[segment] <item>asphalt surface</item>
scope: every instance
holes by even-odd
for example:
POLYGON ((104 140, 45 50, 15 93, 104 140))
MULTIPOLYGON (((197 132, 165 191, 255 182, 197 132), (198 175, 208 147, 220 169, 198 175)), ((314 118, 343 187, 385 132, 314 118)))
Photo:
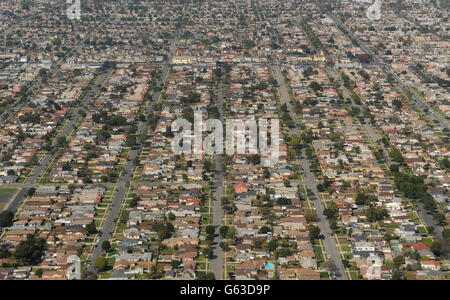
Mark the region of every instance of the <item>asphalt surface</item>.
POLYGON ((448 243, 443 237, 442 233, 442 229, 440 225, 436 224, 432 214, 430 214, 426 211, 422 202, 417 202, 417 207, 418 205, 417 211, 419 215, 425 224, 428 226, 434 227, 434 239, 439 242, 441 243, 443 252, 446 257, 448 258, 450 253, 450 248, 448 243))
MULTIPOLYGON (((442 117, 438 115, 426 104, 421 100, 419 96, 407 86, 404 85, 394 73, 393 75, 396 80, 398 85, 404 90, 408 91, 413 95, 416 105, 427 112, 427 116, 436 121, 444 127, 448 129, 447 121, 442 119, 442 117)), ((431 214, 430 214, 424 209, 423 203, 419 202, 417 212, 427 226, 435 227, 435 238, 441 242, 444 246, 448 248, 447 244, 442 237, 442 230, 440 225, 436 224, 431 214)), ((387 76, 387 73, 392 73, 381 59, 365 46, 364 42, 350 32, 342 22, 333 16, 330 16, 336 23, 341 25, 347 32, 348 36, 357 40, 361 48, 369 54, 374 57, 375 61, 379 64, 387 76)), ((365 123, 364 128, 374 143, 378 143, 381 140, 373 127, 365 123)), ((382 141, 380 144, 383 150, 386 163, 390 165, 394 162, 388 153, 389 153, 382 141)), ((426 76, 416 68, 413 68, 424 81, 427 81, 426 76)))
MULTIPOLYGON (((30 188, 34 186, 53 159, 54 155, 50 153, 46 153, 36 168, 32 170, 32 173, 26 181, 27 185, 19 186, 21 189, 4 209, 16 212, 25 198, 30 188)), ((94 89, 90 91, 81 104, 82 108, 85 108, 103 85, 104 81, 109 77, 110 73, 104 73, 102 77, 94 89)), ((79 111, 77 109, 72 118, 63 130, 59 134, 58 136, 67 137, 70 133, 80 118, 79 111)), ((17 113, 26 103, 22 103, 20 104, 12 105, 7 114, 3 113, 0 117, 0 122, 3 124, 12 116, 16 115, 17 113)), ((104 24, 111 20, 116 24, 120 21, 120 17, 112 15, 111 17, 107 19, 96 27, 91 27, 88 35, 89 37, 93 36, 95 29, 100 27, 104 24)), ((82 51, 82 39, 80 42, 71 49, 71 52, 75 52, 82 51)), ((59 70, 63 62, 52 66, 50 71, 55 75, 59 70)), ((15 25, 7 30, 11 30, 19 25, 15 25)), ((42 84, 38 82, 38 88, 42 88, 42 84)), ((4 31, 1 35, 4 35, 8 31, 4 31)), ((57 139, 56 137, 54 143, 55 143, 57 139)), ((108 71, 112 73, 112 70, 108 71)))
MULTIPOLYGON (((47 152, 37 166, 33 169, 31 174, 26 181, 26 185, 17 185, 22 187, 21 189, 4 209, 16 212, 26 197, 28 192, 30 188, 36 186, 41 175, 47 168, 53 159, 55 154, 51 152, 47 152)), ((92 100, 98 91, 103 85, 105 81, 110 75, 113 72, 110 70, 103 74, 98 83, 86 96, 83 100, 81 105, 81 109, 85 109, 92 100)), ((53 141, 53 145, 55 147, 58 137, 65 137, 66 139, 82 116, 78 113, 80 109, 77 109, 70 120, 53 141)))
MULTIPOLYGON (((104 84, 105 80, 112 74, 113 70, 107 70, 109 71, 103 74, 98 82, 93 89, 91 89, 87 95, 83 100, 80 109, 77 109, 70 120, 54 140, 53 145, 54 146, 56 145, 58 138, 62 137, 67 138, 72 131, 79 120, 80 120, 81 116, 79 113, 80 110, 85 110, 90 102, 91 102, 99 90, 104 84)), ((49 165, 54 157, 54 153, 48 152, 41 161, 39 165, 34 169, 30 177, 28 178, 27 183, 37 183, 40 177, 49 165)))
MULTIPOLYGON (((223 185, 224 178, 222 166, 223 166, 223 155, 215 155, 215 167, 216 165, 214 180, 214 188, 212 206, 213 219, 212 224, 216 229, 216 233, 218 233, 221 226, 224 213, 222 207, 221 200, 224 194, 223 185)), ((224 270, 223 271, 224 261, 224 254, 222 248, 219 246, 222 240, 220 234, 216 234, 212 244, 213 252, 213 257, 210 261, 211 272, 214 273, 216 280, 223 280, 224 270)), ((223 95, 222 91, 223 85, 223 77, 221 77, 218 85, 217 102, 216 104, 220 115, 220 119, 223 124, 223 95)))
POLYGON ((4 210, 8 210, 14 212, 16 212, 19 208, 22 202, 25 198, 28 191, 28 188, 21 188, 15 195, 13 199, 4 207, 4 210))
MULTIPOLYGON (((131 152, 118 183, 116 192, 115 192, 110 209, 107 213, 107 216, 99 235, 96 245, 92 254, 88 269, 90 272, 94 272, 94 264, 95 260, 101 257, 103 253, 101 246, 103 242, 111 239, 115 224, 119 216, 122 204, 125 199, 128 189, 127 184, 131 181, 136 165, 133 163, 140 153, 142 145, 132 149, 131 152)), ((171 61, 176 49, 176 42, 174 41, 171 46, 171 54, 164 66, 162 70, 161 75, 157 83, 156 87, 158 87, 153 94, 151 100, 147 105, 146 110, 147 116, 152 110, 153 104, 158 101, 161 93, 161 88, 165 82, 170 66, 171 61)), ((148 129, 145 122, 140 122, 137 134, 139 135, 144 133, 148 129)))
POLYGON ((414 101, 416 106, 420 108, 426 112, 427 116, 436 123, 438 123, 444 128, 450 129, 448 121, 441 116, 436 113, 433 109, 418 96, 416 92, 402 82, 395 73, 391 71, 390 67, 377 55, 370 49, 369 49, 361 39, 353 34, 347 27, 346 25, 333 15, 329 14, 330 18, 337 24, 341 25, 345 30, 344 34, 353 39, 357 41, 359 45, 367 54, 371 55, 374 60, 380 67, 386 76, 389 74, 392 74, 397 84, 403 91, 407 91, 412 97, 411 97, 414 101))
MULTIPOLYGON (((380 137, 376 131, 370 123, 365 122, 364 124, 361 124, 369 138, 372 140, 375 145, 380 144, 382 145, 381 149, 386 162, 389 166, 393 163, 392 159, 389 155, 389 151, 384 147, 384 142, 383 144, 380 137)), ((337 71, 333 68, 327 66, 325 68, 328 73, 333 79, 336 82, 340 83, 340 89, 342 92, 344 98, 352 99, 352 94, 350 90, 345 87, 341 77, 339 76, 337 71)), ((365 109, 365 105, 353 103, 352 106, 358 107, 362 113, 365 109)), ((375 148, 380 149, 379 146, 375 148)))

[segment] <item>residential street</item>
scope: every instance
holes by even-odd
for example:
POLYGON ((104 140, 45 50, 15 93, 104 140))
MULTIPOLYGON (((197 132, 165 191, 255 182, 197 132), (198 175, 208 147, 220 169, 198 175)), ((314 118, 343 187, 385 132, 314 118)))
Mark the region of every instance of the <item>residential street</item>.
MULTIPOLYGON (((402 83, 394 73, 393 75, 399 85, 403 89, 411 92, 415 101, 415 104, 420 108, 426 111, 428 116, 437 122, 445 128, 449 129, 447 121, 442 119, 439 115, 434 112, 433 109, 423 102, 418 95, 407 86, 402 83)), ((441 226, 437 225, 432 216, 424 209, 423 204, 419 202, 417 211, 420 216, 427 226, 435 227, 436 238, 441 241, 445 246, 446 244, 442 237, 442 231, 441 226)), ((392 159, 389 155, 389 151, 381 141, 380 137, 376 133, 374 128, 368 124, 365 124, 364 127, 372 140, 377 143, 380 141, 379 145, 380 144, 384 152, 384 157, 386 158, 386 162, 389 166, 394 163, 392 159)), ((346 34, 347 34, 353 38, 357 39, 360 44, 361 48, 368 53, 373 56, 376 61, 381 66, 385 73, 392 73, 381 59, 369 49, 366 47, 364 42, 360 39, 356 37, 347 30, 346 34)), ((332 15, 331 17, 333 20, 344 27, 345 25, 332 15)))
POLYGON ((344 34, 348 35, 350 37, 354 40, 358 41, 360 47, 368 54, 370 54, 386 75, 386 76, 391 73, 397 84, 403 91, 407 91, 410 95, 416 106, 420 108, 426 112, 427 116, 435 122, 440 124, 444 128, 450 129, 448 121, 444 119, 438 114, 434 110, 433 108, 423 101, 419 95, 407 85, 403 83, 393 71, 387 65, 381 58, 370 49, 365 44, 360 38, 356 36, 337 18, 331 14, 328 16, 335 22, 344 28, 345 30, 344 34))
POLYGON ((101 281, 190 282, 169 290, 167 296, 275 295, 294 290, 265 284, 238 284, 249 281, 261 282, 278 281, 295 286, 300 282, 423 280, 450 280, 450 85, 448 4, 441 1, 297 1, 252 0, 244 1, 153 1, 7 0, 0 3, 0 281, 96 280, 101 281), (215 280, 220 288, 210 286, 215 280))
MULTIPOLYGON (((211 272, 214 273, 216 279, 221 281, 224 277, 224 272, 223 268, 224 264, 224 256, 223 251, 219 245, 222 239, 219 233, 219 229, 222 225, 224 214, 221 202, 224 192, 223 157, 222 155, 215 155, 215 167, 214 186, 212 206, 213 221, 212 225, 216 227, 216 235, 213 242, 214 257, 210 260, 211 272)), ((219 111, 221 121, 223 122, 223 95, 222 91, 223 87, 223 76, 221 76, 218 86, 217 101, 217 107, 219 111)))
MULTIPOLYGON (((17 186, 21 187, 21 191, 11 200, 9 204, 5 209, 15 212, 17 211, 25 198, 29 190, 29 185, 34 185, 38 184, 39 179, 45 171, 49 166, 57 153, 47 152, 36 167, 32 171, 31 175, 26 179, 25 185, 19 184, 17 186)), ((85 109, 92 100, 103 85, 108 77, 112 74, 113 70, 110 69, 102 74, 97 84, 89 92, 83 100, 80 109, 76 109, 72 117, 55 139, 54 138, 53 146, 55 146, 57 141, 59 137, 67 138, 74 128, 82 116, 79 114, 80 110, 85 109)))
MULTIPOLYGON (((319 182, 315 178, 309 167, 310 163, 303 154, 301 159, 299 160, 302 168, 304 171, 304 178, 305 184, 313 193, 313 195, 309 195, 310 201, 314 204, 318 217, 318 224, 322 234, 323 234, 324 238, 323 242, 327 253, 330 257, 337 269, 338 270, 335 275, 337 280, 346 280, 345 271, 340 254, 330 228, 329 223, 323 213, 324 207, 318 191, 316 187, 319 182)), ((278 65, 271 66, 272 68, 276 79, 280 85, 279 90, 281 104, 286 104, 289 112, 291 116, 295 115, 291 105, 288 91, 279 67, 278 65)), ((300 131, 297 127, 291 130, 292 136, 299 136, 300 131)), ((293 119, 297 121, 296 116, 293 119)), ((299 123, 295 122, 296 126, 299 123)))
MULTIPOLYGON (((127 194, 128 188, 127 184, 131 181, 135 168, 136 168, 135 161, 142 149, 142 144, 132 149, 119 181, 111 206, 111 208, 107 214, 106 220, 104 224, 91 257, 91 261, 88 269, 93 272, 94 263, 97 258, 101 257, 103 252, 101 246, 103 242, 111 239, 113 231, 120 213, 121 208, 127 194)), ((161 93, 161 88, 164 84, 167 78, 170 64, 176 49, 176 40, 174 40, 171 46, 171 54, 164 65, 159 79, 156 86, 158 89, 153 93, 152 98, 145 109, 147 116, 151 113, 154 102, 155 103, 159 100, 161 93)), ((145 133, 148 129, 145 122, 140 122, 140 125, 137 134, 138 135, 145 133)))

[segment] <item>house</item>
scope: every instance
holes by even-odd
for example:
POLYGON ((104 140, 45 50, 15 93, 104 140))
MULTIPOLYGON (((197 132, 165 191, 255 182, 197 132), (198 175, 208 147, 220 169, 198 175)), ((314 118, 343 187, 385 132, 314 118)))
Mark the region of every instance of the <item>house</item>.
POLYGON ((420 262, 420 263, 423 269, 426 270, 439 271, 441 268, 439 263, 434 260, 424 260, 420 262))
POLYGON ((234 190, 235 193, 238 194, 244 194, 248 192, 248 185, 247 185, 243 183, 239 183, 241 184, 237 184, 233 186, 234 190))

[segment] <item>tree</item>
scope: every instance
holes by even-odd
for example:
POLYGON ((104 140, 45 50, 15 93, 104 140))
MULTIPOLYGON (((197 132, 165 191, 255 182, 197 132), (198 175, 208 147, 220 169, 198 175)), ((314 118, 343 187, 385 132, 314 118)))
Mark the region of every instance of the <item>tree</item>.
POLYGON ((401 265, 405 264, 405 260, 403 256, 402 255, 398 255, 400 256, 396 256, 393 260, 394 265, 395 263, 396 268, 400 268, 401 265))
POLYGON ((403 106, 402 101, 398 99, 395 99, 392 101, 392 105, 398 110, 400 110, 403 106))
POLYGON ((208 245, 211 245, 212 244, 214 239, 214 235, 207 235, 205 240, 208 245))
POLYGON ((436 209, 436 203, 432 197, 430 197, 432 196, 428 197, 423 200, 424 208, 428 211, 432 211, 436 209))
POLYGON ((162 222, 155 222, 152 227, 152 230, 156 232, 161 240, 168 238, 171 236, 174 230, 174 227, 172 223, 168 222, 165 224, 162 222))
POLYGON ((172 260, 171 265, 173 269, 178 269, 179 267, 182 263, 181 261, 176 260, 172 260))
POLYGON ((141 200, 139 196, 137 195, 135 195, 132 199, 130 203, 130 207, 133 208, 137 206, 139 201, 141 200))
POLYGON ((399 171, 399 165, 397 164, 391 164, 390 167, 389 166, 391 172, 394 173, 398 173, 399 171))
POLYGON ((280 198, 278 198, 276 202, 278 203, 276 204, 283 205, 288 205, 292 204, 292 201, 289 199, 282 197, 280 198))
POLYGON ((212 257, 213 253, 213 249, 208 247, 206 248, 204 248, 202 249, 203 255, 209 259, 212 257))
POLYGON ((27 193, 29 197, 32 197, 34 194, 36 190, 35 188, 31 188, 27 191, 29 192, 27 193))
POLYGON ((211 172, 212 170, 212 165, 213 165, 211 161, 209 160, 205 160, 204 164, 204 168, 207 172, 211 172))
POLYGON ((221 226, 219 230, 219 235, 220 233, 221 237, 225 238, 228 232, 229 228, 228 226, 221 226))
POLYGON ((67 143, 67 139, 64 137, 58 137, 56 144, 56 146, 59 150, 59 148, 64 148, 67 143))
POLYGON ((30 160, 30 165, 34 166, 38 165, 39 162, 38 159, 37 155, 33 155, 30 160))
POLYGON ((257 154, 249 156, 249 158, 248 158, 251 164, 256 165, 260 164, 261 160, 261 156, 257 154))
POLYGON ((309 224, 308 229, 310 238, 312 241, 318 239, 320 239, 321 235, 321 232, 319 227, 318 226, 310 225, 309 224))
POLYGON ((12 255, 11 254, 7 249, 4 249, 0 248, 0 259, 8 258, 12 255))
POLYGON ((12 222, 14 218, 14 213, 10 211, 7 210, 0 213, 0 227, 7 227, 11 226, 13 222, 12 222))
POLYGON ((442 253, 442 247, 441 243, 437 241, 433 241, 430 247, 430 249, 436 256, 440 256, 442 253))
POLYGON ((322 89, 321 83, 320 85, 318 82, 314 81, 312 81, 309 86, 312 89, 316 92, 322 89))
POLYGON ((209 235, 214 235, 215 233, 215 227, 212 225, 208 225, 205 230, 205 232, 209 235))
POLYGON ((433 216, 433 218, 438 225, 442 225, 444 224, 446 219, 444 214, 441 212, 436 212, 433 216))
POLYGON ((359 192, 358 192, 355 202, 356 205, 364 205, 368 204, 368 197, 366 193, 361 191, 359 192))
POLYGON ((327 218, 328 219, 335 219, 337 216, 337 210, 335 209, 327 208, 325 209, 324 209, 323 213, 327 218))
POLYGON ((446 229, 442 230, 442 235, 445 240, 450 241, 450 229, 446 229))
POLYGON ((309 209, 305 211, 304 215, 308 223, 315 222, 317 221, 318 217, 317 213, 313 210, 311 209, 309 209))
POLYGON ((344 268, 349 268, 350 266, 350 264, 348 260, 347 259, 343 259, 345 260, 342 260, 342 265, 343 263, 344 268))
POLYGON ((169 220, 173 221, 174 220, 176 219, 175 213, 174 215, 171 211, 168 215, 169 220))
POLYGON ((125 143, 127 147, 133 147, 137 145, 136 138, 137 137, 133 135, 129 135, 126 140, 126 143, 125 143))
POLYGON ((107 259, 104 257, 100 257, 96 259, 94 263, 94 267, 97 271, 101 272, 105 270, 106 270, 107 266, 107 259))
POLYGON ((140 134, 137 139, 140 144, 144 144, 146 141, 148 137, 146 137, 148 136, 144 134, 140 134))
POLYGON ((394 270, 392 274, 392 280, 404 280, 404 277, 402 272, 398 270, 394 270))
POLYGON ((219 245, 222 249, 225 253, 226 252, 230 250, 230 248, 227 243, 223 242, 222 241, 219 245))
POLYGON ((276 250, 278 246, 278 243, 274 240, 272 240, 268 242, 268 251, 272 252, 276 250))
POLYGON ((97 229, 94 221, 90 223, 91 224, 86 225, 86 229, 89 235, 95 234, 97 233, 97 229))
POLYGON ((229 239, 234 239, 236 236, 236 228, 234 227, 229 227, 229 229, 226 234, 226 238, 229 239))
POLYGON ((249 39, 246 39, 242 41, 243 44, 245 48, 249 49, 255 47, 256 45, 254 41, 249 39))
POLYGON ((324 193, 325 189, 322 183, 319 183, 317 186, 317 190, 322 193, 323 191, 324 193))
POLYGON ((39 277, 40 278, 41 278, 43 274, 43 270, 41 269, 39 269, 35 271, 35 275, 39 277))
POLYGON ((404 159, 400 151, 399 152, 396 148, 392 148, 389 154, 390 157, 396 162, 400 164, 404 163, 404 159))
POLYGON ((329 225, 330 223, 330 229, 334 231, 335 231, 339 228, 338 227, 336 220, 330 220, 329 225))
POLYGON ((197 280, 215 280, 215 276, 214 273, 208 272, 199 272, 197 276, 197 280))
POLYGON ((41 259, 42 253, 45 248, 45 239, 39 238, 37 234, 33 235, 28 235, 26 240, 19 243, 15 250, 14 255, 15 258, 24 262, 27 264, 32 264, 36 263, 41 259))
POLYGON ((450 161, 446 156, 441 162, 441 163, 444 167, 448 169, 449 167, 450 169, 450 161))
POLYGON ((373 222, 380 221, 382 220, 388 216, 388 213, 386 209, 377 207, 370 207, 370 208, 366 210, 365 215, 366 215, 369 222, 373 222))
POLYGON ((111 245, 109 241, 104 241, 102 244, 102 250, 106 252, 110 251, 111 249, 111 245))
POLYGON ((271 231, 270 227, 269 227, 265 225, 263 226, 259 229, 259 233, 262 234, 266 234, 271 231))

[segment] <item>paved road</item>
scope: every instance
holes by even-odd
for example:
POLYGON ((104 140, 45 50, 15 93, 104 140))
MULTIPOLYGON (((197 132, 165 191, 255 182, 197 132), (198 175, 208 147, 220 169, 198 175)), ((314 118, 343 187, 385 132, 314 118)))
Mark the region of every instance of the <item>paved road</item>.
POLYGON ((409 67, 426 83, 437 83, 438 85, 449 93, 450 93, 450 87, 443 86, 441 85, 433 78, 427 73, 418 68, 414 65, 413 64, 409 64, 409 67))
POLYGON ((15 195, 13 199, 11 199, 9 203, 4 207, 4 210, 10 210, 8 211, 16 212, 19 208, 29 189, 27 188, 21 188, 15 195))
POLYGON ((435 237, 434 235, 435 240, 440 242, 442 246, 443 252, 446 257, 449 258, 450 252, 450 248, 448 242, 443 238, 442 233, 442 229, 440 225, 436 224, 436 223, 432 215, 427 213, 422 202, 417 202, 418 207, 417 211, 419 215, 427 226, 430 226, 436 228, 434 229, 435 237))
MULTIPOLYGON (((342 92, 344 98, 352 99, 352 94, 350 90, 344 86, 342 79, 338 74, 338 70, 327 66, 326 65, 325 69, 332 78, 336 82, 340 83, 340 89, 342 92)), ((376 148, 379 149, 379 147, 376 147, 377 144, 382 144, 381 138, 377 133, 374 127, 369 123, 365 121, 365 124, 361 124, 365 132, 375 145, 376 148)), ((389 167, 393 162, 389 155, 389 151, 382 145, 381 150, 383 151, 383 155, 389 167)), ((360 109, 361 112, 364 111, 365 107, 363 104, 359 104, 353 103, 352 105, 360 109)))
POLYGON ((377 133, 375 128, 366 122, 363 126, 367 134, 373 142, 374 144, 382 146, 376 148, 382 150, 383 154, 384 160, 388 166, 390 166, 395 163, 391 157, 390 157, 388 149, 385 146, 379 134, 377 133))
MULTIPOLYGON (((304 157, 307 157, 303 154, 302 158, 299 159, 300 164, 304 171, 304 180, 305 184, 312 192, 309 197, 315 208, 318 216, 318 225, 324 237, 323 243, 327 253, 330 257, 329 260, 333 261, 338 271, 335 274, 337 280, 346 280, 345 273, 345 269, 342 263, 339 251, 336 245, 334 238, 331 234, 331 229, 327 220, 323 213, 324 209, 322 201, 320 200, 319 193, 316 187, 318 183, 310 169, 310 162, 304 157)), ((273 65, 272 68, 274 75, 280 86, 279 89, 281 103, 286 105, 291 116, 295 114, 290 103, 290 99, 289 94, 279 67, 278 65, 273 65)), ((299 137, 300 131, 297 127, 291 130, 291 135, 299 137)), ((293 119, 297 120, 296 115, 293 119)))
MULTIPOLYGON (((94 250, 92 254, 90 264, 88 268, 90 272, 94 272, 94 263, 97 258, 101 257, 103 253, 101 246, 103 242, 111 239, 115 224, 119 216, 122 204, 125 199, 128 188, 127 183, 131 181, 136 166, 134 162, 140 153, 142 145, 131 150, 130 155, 118 183, 116 192, 114 195, 110 209, 107 213, 107 216, 100 233, 94 250)), ((171 46, 171 53, 166 62, 156 86, 158 89, 153 93, 151 101, 147 105, 146 110, 147 116, 152 110, 153 104, 159 100, 162 85, 165 83, 172 58, 176 50, 176 41, 174 41, 171 46)), ((145 122, 140 122, 137 134, 143 134, 148 130, 145 122)))
MULTIPOLYGON (((224 194, 223 187, 224 176, 223 175, 223 155, 215 155, 215 164, 216 166, 214 180, 214 187, 212 207, 213 220, 212 225, 216 227, 216 233, 218 233, 219 229, 222 225, 223 216, 224 214, 221 202, 221 200, 224 194)), ((220 234, 217 234, 213 241, 213 245, 214 257, 210 260, 211 272, 214 273, 216 280, 224 280, 224 254, 219 245, 222 240, 220 234)), ((217 100, 216 104, 220 115, 220 119, 223 124, 223 95, 222 91, 223 87, 223 74, 220 78, 218 87, 217 100)))
MULTIPOLYGON (((21 189, 10 202, 8 206, 3 209, 12 211, 16 212, 25 198, 30 188, 38 186, 38 181, 40 177, 47 168, 53 159, 55 154, 51 152, 47 152, 37 166, 33 169, 31 174, 26 181, 26 184, 18 184, 17 186, 21 187, 21 189)), ((86 108, 101 87, 112 72, 112 70, 109 70, 103 74, 95 87, 86 95, 82 102, 81 106, 82 110, 86 108)), ((71 119, 61 131, 58 135, 58 137, 67 137, 74 128, 78 121, 80 120, 81 116, 79 113, 79 108, 73 115, 71 119)), ((56 137, 53 142, 53 146, 55 146, 57 141, 56 137)))
MULTIPOLYGON (((435 227, 435 238, 441 242, 448 252, 448 244, 443 240, 441 227, 436 223, 431 215, 427 213, 423 206, 423 203, 419 202, 417 212, 427 226, 435 227)), ((443 127, 448 128, 446 120, 442 120, 440 116, 435 113, 430 107, 421 100, 419 96, 407 86, 404 85, 395 74, 393 74, 398 84, 404 90, 410 91, 414 97, 417 105, 421 108, 426 110, 429 117, 431 113, 431 118, 438 121, 443 127)), ((374 143, 380 142, 381 148, 384 154, 385 162, 389 165, 393 164, 394 162, 388 153, 389 153, 381 139, 374 128, 368 124, 364 124, 364 128, 374 143)), ((381 65, 384 72, 387 73, 391 73, 383 61, 374 54, 371 50, 367 48, 361 40, 346 29, 350 33, 349 36, 357 40, 364 51, 373 56, 376 61, 381 65)), ((338 24, 345 28, 345 25, 336 18, 332 16, 333 20, 338 24)), ((424 80, 428 80, 418 69, 414 67, 416 71, 424 80)), ((335 75, 334 70, 331 72, 335 75)), ((330 68, 326 69, 330 71, 330 68)))
POLYGON ((360 47, 368 54, 372 56, 374 60, 380 67, 386 76, 391 73, 396 82, 398 87, 400 87, 403 91, 407 91, 412 97, 411 97, 414 101, 416 106, 420 108, 426 112, 428 117, 435 122, 440 124, 441 126, 450 130, 450 127, 448 121, 434 111, 428 104, 423 101, 419 95, 412 89, 409 86, 405 85, 383 60, 370 49, 369 49, 361 39, 353 34, 347 27, 345 24, 344 24, 337 18, 331 14, 329 16, 335 23, 340 25, 344 29, 343 33, 349 37, 357 41, 360 47))
MULTIPOLYGON (((24 185, 21 189, 4 209, 7 209, 16 212, 25 198, 28 192, 31 187, 36 187, 35 185, 41 176, 53 159, 53 154, 47 153, 36 168, 32 172, 26 183, 32 185, 24 185)), ((86 108, 92 99, 103 85, 104 81, 109 77, 112 70, 108 70, 109 72, 104 73, 94 89, 88 93, 81 104, 82 108, 86 108)), ((58 136, 67 137, 78 121, 80 116, 78 109, 74 114, 69 122, 64 129, 60 132, 58 136)), ((113 15, 98 25, 94 25, 89 28, 88 33, 88 37, 92 37, 97 29, 114 18, 113 22, 116 24, 120 21, 120 17, 115 14, 111 14, 113 15)), ((3 114, 0 116, 1 122, 5 122, 12 116, 17 114, 17 112, 27 103, 23 103, 18 105, 13 106, 11 111, 7 115, 3 114)), ((83 40, 81 40, 71 48, 71 53, 73 53, 83 49, 83 40)), ((57 65, 53 65, 51 68, 51 72, 58 73, 62 64, 61 62, 57 65)), ((42 88, 41 83, 38 83, 38 88, 42 88)), ((53 140, 55 144, 57 139, 53 140)))
MULTIPOLYGON (((102 74, 97 84, 89 92, 83 100, 80 109, 77 109, 70 120, 58 135, 53 142, 53 146, 55 146, 59 137, 67 138, 74 128, 77 123, 81 118, 79 111, 81 110, 85 110, 89 104, 93 99, 97 93, 104 84, 107 78, 109 78, 113 71, 112 68, 106 72, 102 74)), ((50 152, 48 152, 41 161, 39 165, 34 169, 30 177, 28 178, 27 183, 37 183, 40 177, 52 161, 54 154, 50 152)))
MULTIPOLYGON (((66 187, 70 185, 67 183, 51 183, 41 184, 35 183, 37 184, 23 183, 7 183, 5 184, 1 184, 2 188, 14 188, 18 189, 27 188, 36 188, 40 186, 55 186, 66 187)), ((140 186, 154 187, 158 187, 162 185, 170 184, 172 186, 176 187, 180 187, 193 184, 203 185, 203 186, 208 184, 204 182, 193 183, 177 182, 132 182, 131 185, 139 187, 140 186)), ((93 183, 88 185, 93 186, 115 187, 119 185, 118 183, 105 183, 97 184, 93 183)), ((255 183, 263 183, 263 181, 258 181, 255 183)), ((235 181, 235 183, 239 183, 242 181, 235 181)), ((297 181, 292 181, 290 182, 294 183, 297 181)), ((299 181, 300 184, 303 181, 299 181)))
MULTIPOLYGON (((96 31, 94 30, 99 28, 105 24, 109 21, 114 18, 113 22, 116 24, 120 21, 120 17, 113 14, 108 18, 100 24, 90 26, 90 28, 86 30, 88 36, 84 39, 80 39, 76 44, 69 48, 70 52, 67 54, 70 55, 82 51, 84 46, 84 40, 92 37, 96 31)), ((27 103, 27 101, 18 104, 17 101, 8 106, 8 108, 3 112, 1 112, 0 119, 0 124, 6 123, 9 119, 17 114, 27 103)), ((60 67, 65 63, 59 59, 58 63, 52 64, 49 71, 55 75, 60 71, 60 67)), ((23 20, 13 25, 1 33, 0 32, 0 37, 5 36, 17 27, 21 26, 23 20)), ((38 81, 36 88, 40 89, 42 88, 42 84, 38 81)), ((49 13, 46 10, 38 14, 42 16, 49 13)), ((62 8, 67 4, 61 4, 62 8)), ((69 60, 73 57, 70 57, 66 60, 69 60)), ((50 9, 54 10, 55 6, 50 9)))

